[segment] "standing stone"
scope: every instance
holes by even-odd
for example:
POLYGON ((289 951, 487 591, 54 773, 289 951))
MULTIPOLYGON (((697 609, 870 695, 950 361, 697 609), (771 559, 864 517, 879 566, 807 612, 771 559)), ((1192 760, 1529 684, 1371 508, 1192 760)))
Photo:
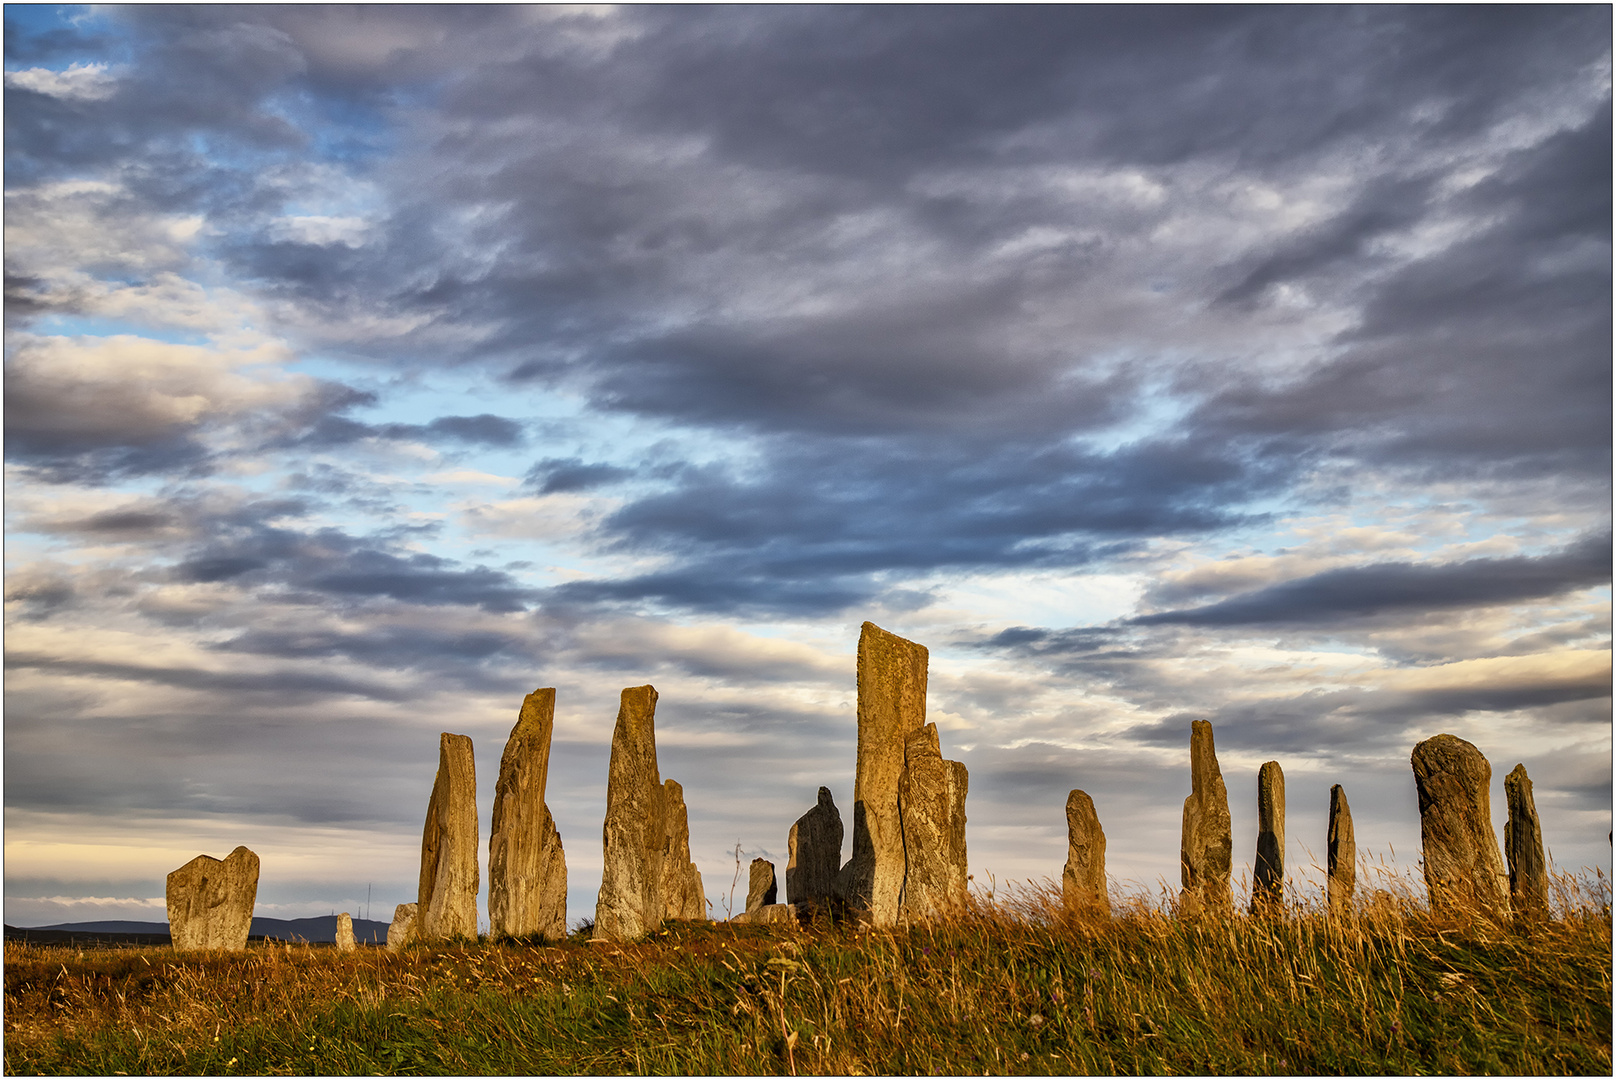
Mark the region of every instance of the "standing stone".
POLYGON ((1232 895, 1230 881, 1232 858, 1231 820, 1225 787, 1215 754, 1212 725, 1206 720, 1192 721, 1191 744, 1192 793, 1184 803, 1181 848, 1181 908, 1185 914, 1207 913, 1228 915, 1232 913, 1232 895))
POLYGON ((1066 817, 1068 828, 1068 856, 1062 873, 1062 896, 1064 909, 1072 915, 1109 918, 1110 912, 1105 866, 1106 840, 1091 797, 1083 791, 1074 789, 1069 795, 1066 805, 1066 817))
POLYGON ((1258 830, 1251 909, 1254 914, 1263 909, 1278 909, 1283 899, 1285 832, 1285 790, 1283 773, 1278 762, 1270 761, 1261 766, 1258 779, 1258 830))
POLYGON ((707 915, 702 879, 691 857, 689 842, 688 813, 680 784, 669 778, 663 786, 665 832, 663 847, 662 892, 664 897, 666 918, 689 920, 704 920, 707 915))
POLYGON ((247 847, 238 846, 223 861, 202 854, 169 874, 166 883, 166 902, 172 945, 179 950, 211 949, 235 951, 245 950, 250 929, 260 869, 260 858, 247 847))
POLYGON ((344 912, 337 916, 334 941, 338 952, 350 952, 355 950, 356 946, 350 913, 344 912))
POLYGON ((911 919, 930 919, 962 907, 966 901, 967 871, 964 806, 968 787, 967 770, 962 763, 942 759, 937 725, 930 724, 910 733, 905 746, 905 765, 899 777, 898 792, 906 868, 900 910, 911 919))
POLYGON ((838 876, 837 893, 875 925, 895 925, 904 890, 905 862, 898 790, 908 736, 925 725, 928 649, 866 622, 862 626, 857 662, 858 728, 851 857, 838 876))
POLYGON ((1522 764, 1517 764, 1504 780, 1508 817, 1505 833, 1505 849, 1509 871, 1511 907, 1519 915, 1542 918, 1548 915, 1546 862, 1542 845, 1540 824, 1534 801, 1532 784, 1522 764))
POLYGON ((777 887, 774 863, 761 858, 756 858, 750 863, 749 874, 749 883, 745 909, 745 913, 752 914, 767 905, 775 905, 777 896, 777 887))
POLYGON ((1416 745, 1410 758, 1418 790, 1425 875, 1431 907, 1452 910, 1473 907, 1498 918, 1508 913, 1508 876, 1500 855, 1490 816, 1489 801, 1490 766, 1480 751, 1471 743, 1450 734, 1439 734, 1416 745))
POLYGON ((612 741, 606 796, 607 803, 603 829, 603 868, 593 935, 596 940, 634 941, 659 927, 668 912, 663 887, 667 832, 664 794, 658 769, 654 729, 654 715, 658 694, 651 685, 624 689, 612 741))
POLYGON ((826 904, 834 893, 844 833, 842 821, 829 788, 821 786, 818 790, 818 803, 793 824, 788 835, 788 863, 785 875, 786 897, 788 903, 826 904))
POLYGON ((1327 840, 1327 903, 1329 911, 1334 914, 1343 914, 1351 910, 1355 885, 1356 848, 1351 811, 1342 785, 1333 785, 1330 794, 1327 840))
POLYGON ((429 941, 458 938, 477 939, 478 923, 476 899, 480 884, 478 851, 479 847, 473 741, 465 735, 440 734, 440 762, 430 800, 423 834, 421 869, 419 881, 417 937, 429 941))
POLYGON ((566 864, 561 838, 545 802, 548 762, 554 723, 555 688, 541 688, 526 696, 503 753, 494 801, 489 850, 490 890, 488 899, 491 936, 520 938, 539 937, 556 942, 566 937, 566 864))
POLYGON ((386 938, 386 947, 388 951, 395 952, 401 951, 415 936, 418 908, 418 903, 397 904, 386 938))

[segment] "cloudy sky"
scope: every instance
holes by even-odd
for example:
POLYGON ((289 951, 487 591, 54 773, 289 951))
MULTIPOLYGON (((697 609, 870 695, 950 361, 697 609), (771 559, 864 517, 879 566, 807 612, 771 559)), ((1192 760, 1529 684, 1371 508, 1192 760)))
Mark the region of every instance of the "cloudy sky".
POLYGON ((1420 847, 1410 748, 1444 730, 1474 741, 1493 763, 1493 819, 1503 825, 1502 776, 1524 761, 1558 867, 1611 866, 1611 168, 1611 8, 720 7, 6 7, 6 359, 5 918, 12 923, 162 916, 163 876, 196 854, 247 844, 263 857, 259 913, 295 917, 411 901, 440 730, 475 739, 485 845, 497 760, 526 691, 558 687, 549 799, 568 852, 571 923, 594 914, 609 741, 621 687, 655 684, 661 770, 685 785, 695 857, 721 916, 740 852, 785 861, 787 828, 827 784, 851 821, 856 639, 866 618, 931 647, 930 716, 970 774, 968 848, 977 885, 1060 876, 1069 789, 1093 795, 1124 891, 1175 885, 1190 720, 1212 719, 1236 827, 1236 873, 1253 862, 1257 768, 1278 759, 1289 781, 1289 862, 1298 895, 1317 882, 1330 784, 1345 785, 1367 855, 1412 870, 1420 847))

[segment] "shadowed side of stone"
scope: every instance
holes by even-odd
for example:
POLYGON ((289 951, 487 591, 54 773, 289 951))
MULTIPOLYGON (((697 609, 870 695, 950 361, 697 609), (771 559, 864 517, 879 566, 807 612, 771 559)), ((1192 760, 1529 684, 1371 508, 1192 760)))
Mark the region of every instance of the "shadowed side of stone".
POLYGON ((338 915, 335 932, 334 944, 339 952, 350 952, 356 950, 356 945, 350 913, 344 912, 338 915))
POLYGON ((245 949, 250 929, 260 869, 260 858, 247 847, 238 846, 223 861, 202 854, 167 876, 166 902, 172 945, 179 950, 210 949, 240 951, 245 949))
POLYGON ((662 886, 666 917, 687 920, 705 919, 707 915, 703 884, 698 870, 690 855, 688 813, 681 785, 669 778, 663 785, 665 826, 662 886))
POLYGON ((566 864, 561 839, 545 802, 548 763, 554 723, 555 688, 540 688, 525 697, 502 756, 493 809, 489 850, 490 889, 489 898, 490 932, 496 937, 541 937, 555 942, 566 937, 566 864))
POLYGON ((937 725, 930 724, 910 733, 905 745, 905 759, 898 790, 906 868, 900 910, 909 918, 928 920, 959 908, 966 900, 967 872, 964 805, 968 789, 968 777, 964 764, 942 759, 937 725))
POLYGON ((1083 791, 1074 789, 1069 795, 1066 805, 1066 817, 1068 829, 1068 856, 1062 872, 1062 896, 1064 909, 1071 914, 1083 917, 1110 918, 1110 909, 1105 867, 1106 839, 1091 797, 1083 791))
POLYGON ((874 925, 894 925, 904 890, 905 862, 898 790, 908 736, 925 725, 928 652, 925 647, 864 622, 858 649, 858 733, 854 799, 852 857, 838 876, 837 893, 874 925))
POLYGON ((1331 789, 1329 806, 1327 840, 1327 905, 1331 913, 1340 914, 1351 910, 1355 887, 1356 846, 1351 811, 1342 785, 1334 785, 1331 789))
POLYGON ((761 858, 756 858, 750 863, 748 888, 745 911, 750 914, 767 905, 775 905, 777 898, 777 887, 774 863, 761 858))
POLYGON ((1439 734, 1416 745, 1411 756, 1419 800, 1424 867, 1429 899, 1433 908, 1461 909, 1473 906, 1494 917, 1508 915, 1508 880, 1491 821, 1489 803, 1490 765, 1476 746, 1451 734, 1439 734))
POLYGON ((834 894, 844 833, 842 821, 829 788, 821 786, 818 790, 818 803, 793 824, 788 835, 788 861, 785 873, 786 898, 788 903, 826 904, 834 894))
POLYGON ((1277 909, 1283 901, 1285 831, 1285 789, 1283 772, 1278 762, 1270 761, 1261 766, 1258 779, 1258 829, 1251 908, 1252 912, 1277 909))
POLYGON ((624 689, 611 747, 603 828, 603 868, 593 937, 597 940, 636 941, 660 925, 667 912, 663 889, 664 851, 667 843, 664 794, 658 769, 654 729, 654 717, 657 694, 653 686, 648 685, 624 689))
POLYGON ((422 940, 477 939, 478 921, 476 898, 480 886, 478 825, 473 745, 470 737, 449 733, 440 734, 440 762, 430 800, 423 835, 416 936, 422 940))
POLYGON ((1540 823, 1535 806, 1532 784, 1522 764, 1517 764, 1504 780, 1508 817, 1505 833, 1505 849, 1509 876, 1511 905, 1518 915, 1541 918, 1548 914, 1546 861, 1542 844, 1540 823))
POLYGON ((386 947, 389 951, 396 952, 402 950, 415 936, 418 908, 417 902, 397 905, 387 932, 386 947))
POLYGON ((1181 848, 1181 911, 1187 915, 1204 913, 1232 914, 1232 895, 1230 881, 1232 858, 1231 820, 1225 786, 1215 754, 1212 725, 1206 720, 1192 721, 1191 742, 1192 793, 1184 803, 1181 848))

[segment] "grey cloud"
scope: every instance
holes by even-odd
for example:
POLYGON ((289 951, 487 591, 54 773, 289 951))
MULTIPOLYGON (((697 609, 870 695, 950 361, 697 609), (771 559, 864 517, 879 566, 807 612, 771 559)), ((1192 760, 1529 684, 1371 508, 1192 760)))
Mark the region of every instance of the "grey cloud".
POLYGON ((309 429, 285 441, 288 445, 327 448, 343 446, 367 439, 453 443, 494 447, 520 446, 524 438, 524 425, 520 422, 490 414, 480 414, 475 416, 443 416, 424 424, 387 423, 371 424, 336 415, 322 417, 309 429))
POLYGON ((586 463, 580 458, 548 458, 535 463, 526 475, 525 482, 543 494, 591 490, 635 476, 635 470, 602 463, 586 463))

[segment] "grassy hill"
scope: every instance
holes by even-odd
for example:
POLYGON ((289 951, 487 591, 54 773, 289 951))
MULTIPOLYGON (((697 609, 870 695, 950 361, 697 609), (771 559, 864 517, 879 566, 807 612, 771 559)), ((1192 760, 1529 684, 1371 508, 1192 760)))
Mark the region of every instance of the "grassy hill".
POLYGON ((413 947, 400 954, 263 944, 233 955, 6 945, 4 1066, 8 1073, 782 1073, 786 1074, 1175 1073, 1609 1074, 1611 1065, 1611 932, 1608 885, 1582 882, 1554 920, 1506 929, 1468 918, 1438 918, 1409 900, 1382 902, 1356 916, 1332 921, 1316 911, 1193 922, 1174 919, 1139 902, 1101 926, 1064 920, 1049 889, 964 912, 945 924, 888 931, 671 922, 645 943, 631 944, 485 942, 413 947))

